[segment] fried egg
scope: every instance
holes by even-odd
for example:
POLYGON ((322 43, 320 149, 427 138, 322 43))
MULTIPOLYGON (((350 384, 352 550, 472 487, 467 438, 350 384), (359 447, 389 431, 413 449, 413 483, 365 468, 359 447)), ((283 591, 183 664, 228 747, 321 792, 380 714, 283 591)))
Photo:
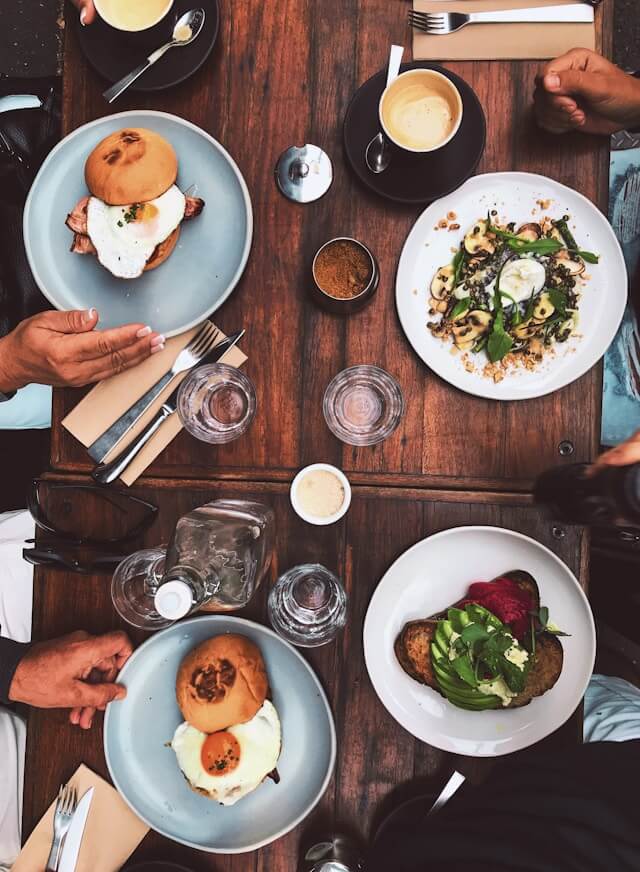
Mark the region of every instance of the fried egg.
POLYGON ((87 233, 96 249, 99 262, 116 277, 130 279, 141 275, 156 246, 168 238, 179 225, 184 216, 186 200, 184 194, 174 185, 159 197, 144 203, 121 206, 111 206, 96 197, 90 197, 87 208, 87 233))
POLYGON ((276 767, 281 749, 281 727, 278 714, 273 704, 267 699, 254 717, 246 723, 231 726, 226 730, 206 735, 185 721, 176 728, 171 744, 180 768, 192 787, 228 807, 257 788, 276 767))

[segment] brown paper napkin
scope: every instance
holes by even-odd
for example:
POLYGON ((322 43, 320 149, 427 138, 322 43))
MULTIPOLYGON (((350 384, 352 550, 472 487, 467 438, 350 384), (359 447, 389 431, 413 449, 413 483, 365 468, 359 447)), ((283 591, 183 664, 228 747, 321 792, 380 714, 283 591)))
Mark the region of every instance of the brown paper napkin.
MULTIPOLYGON (((177 356, 200 328, 196 328, 167 340, 164 351, 154 354, 138 366, 103 381, 93 388, 63 420, 62 425, 84 445, 89 446, 102 434, 166 372, 170 369, 177 356)), ((129 487, 182 429, 180 419, 175 413, 167 419, 121 476, 121 481, 129 487)), ((188 373, 181 373, 168 385, 130 433, 107 456, 106 460, 119 453, 146 425, 159 409, 164 400, 188 373)), ((235 346, 223 356, 222 361, 232 366, 240 367, 248 357, 235 346)), ((225 337, 221 333, 220 340, 225 337)))
MULTIPOLYGON (((89 787, 95 787, 79 855, 76 872, 115 872, 120 869, 150 829, 135 815, 113 787, 82 763, 70 781, 76 786, 79 800, 89 787)), ((12 868, 12 872, 43 872, 51 847, 53 832, 54 801, 32 832, 12 868)))
MULTIPOLYGON (((595 48, 595 28, 593 23, 500 23, 469 25, 452 34, 438 36, 414 33, 413 44, 413 56, 415 60, 545 59, 553 58, 575 47, 595 48)), ((414 9, 419 11, 440 12, 464 12, 487 11, 571 4, 577 0, 454 0, 447 2, 440 0, 414 0, 414 9)))

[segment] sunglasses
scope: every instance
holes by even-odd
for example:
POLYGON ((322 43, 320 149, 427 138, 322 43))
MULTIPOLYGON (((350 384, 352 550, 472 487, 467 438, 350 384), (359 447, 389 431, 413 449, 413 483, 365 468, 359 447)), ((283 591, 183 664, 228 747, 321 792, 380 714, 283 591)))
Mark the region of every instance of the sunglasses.
POLYGON ((34 479, 27 495, 27 507, 38 529, 49 536, 38 536, 37 540, 27 540, 35 547, 23 550, 23 558, 32 565, 55 566, 84 574, 112 571, 130 552, 126 545, 146 531, 154 523, 158 510, 157 506, 127 492, 100 488, 90 485, 58 483, 34 479))

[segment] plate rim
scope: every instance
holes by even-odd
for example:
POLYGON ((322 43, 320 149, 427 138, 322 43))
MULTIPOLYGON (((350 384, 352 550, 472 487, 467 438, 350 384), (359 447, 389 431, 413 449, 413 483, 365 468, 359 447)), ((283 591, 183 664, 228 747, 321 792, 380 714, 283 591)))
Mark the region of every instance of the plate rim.
POLYGON ((68 143, 88 130, 122 119, 136 117, 145 119, 161 118, 187 128, 205 138, 212 147, 221 153, 228 163, 239 184, 244 203, 247 223, 244 246, 239 264, 232 278, 223 294, 209 310, 186 324, 165 332, 166 337, 178 335, 198 325, 215 313, 235 290, 246 268, 252 247, 254 226, 253 209, 249 189, 239 166, 224 146, 210 134, 194 123, 173 114, 158 110, 143 109, 139 110, 127 110, 95 119, 78 127, 60 140, 49 153, 42 164, 31 185, 25 203, 22 222, 24 245, 28 264, 38 288, 53 307, 59 311, 69 311, 60 308, 58 303, 53 300, 36 268, 32 247, 32 240, 28 229, 38 185, 42 183, 42 178, 49 165, 60 151, 64 149, 68 143))
POLYGON ((621 246, 607 218, 591 200, 579 191, 551 177, 536 173, 508 170, 471 175, 456 191, 461 192, 468 185, 473 184, 477 180, 486 180, 486 188, 490 187, 491 180, 504 178, 516 181, 524 179, 530 182, 538 181, 551 184, 562 191, 568 191, 601 217, 604 232, 613 242, 626 278, 626 283, 624 299, 620 298, 621 310, 614 333, 603 352, 593 361, 581 366, 574 376, 556 385, 531 393, 508 391, 498 397, 491 393, 491 381, 486 379, 487 384, 485 389, 482 381, 463 386, 448 378, 433 361, 427 361, 412 339, 407 325, 411 320, 408 312, 403 312, 401 297, 405 295, 401 286, 401 272, 409 257, 408 250, 410 243, 418 234, 417 228, 426 221, 425 216, 428 210, 438 206, 442 200, 455 192, 450 192, 429 204, 416 219, 404 241, 396 269, 395 296, 396 311, 405 337, 416 355, 429 370, 445 382, 457 390, 467 394, 496 402, 523 401, 535 399, 560 391, 584 376, 602 359, 614 340, 623 318, 628 301, 628 290, 629 278, 621 246))
MULTIPOLYGON (((185 81, 197 72, 209 58, 217 42, 220 31, 221 16, 219 0, 210 0, 211 4, 215 9, 216 19, 215 28, 207 51, 193 68, 183 75, 165 84, 152 86, 141 85, 135 82, 128 88, 133 92, 152 94, 178 85, 185 81)), ((113 84, 116 80, 106 75, 94 65, 90 54, 86 49, 86 44, 81 35, 84 30, 78 18, 76 28, 79 42, 83 55, 93 71, 103 79, 113 84)))
POLYGON ((119 682, 126 677, 126 671, 141 650, 149 646, 163 634, 178 627, 182 630, 191 624, 208 622, 214 624, 221 620, 227 621, 231 620, 241 626, 255 628, 273 638, 296 656, 306 669, 314 682, 318 695, 325 707, 329 724, 330 746, 330 757, 328 766, 318 793, 304 811, 289 824, 270 837, 260 840, 245 847, 221 850, 201 845, 186 839, 175 838, 149 821, 132 803, 122 790, 115 776, 107 744, 108 727, 111 720, 111 702, 107 705, 104 718, 102 744, 109 775, 119 795, 137 816, 155 832, 172 841, 212 854, 243 854, 259 849, 274 842, 290 832, 309 816, 325 794, 335 769, 337 757, 337 737, 334 716, 323 685, 313 668, 296 648, 269 627, 256 621, 227 614, 198 615, 176 623, 165 629, 154 633, 137 647, 116 678, 119 682))
POLYGON ((370 177, 360 173, 356 168, 350 156, 350 150, 347 144, 347 122, 351 114, 354 105, 362 89, 374 78, 385 73, 384 67, 375 72, 359 85, 349 101, 342 123, 342 144, 346 159, 349 165, 359 182, 378 196, 391 202, 407 205, 420 206, 427 204, 427 208, 433 203, 457 190, 473 176, 486 150, 487 132, 486 112, 474 88, 459 74, 451 70, 438 61, 422 60, 413 59, 401 64, 401 72, 416 69, 432 69, 454 77, 454 85, 461 81, 468 88, 476 102, 479 109, 483 127, 482 141, 478 157, 470 168, 468 176, 458 185, 439 195, 435 200, 431 200, 427 197, 409 197, 386 193, 381 191, 373 184, 375 177, 370 177))
MULTIPOLYGON (((391 710, 390 703, 380 693, 370 665, 373 660, 374 643, 367 640, 371 637, 372 613, 374 602, 386 580, 399 562, 412 552, 419 549, 431 540, 444 538, 462 532, 495 532, 518 539, 536 547, 552 559, 571 580, 586 608, 590 633, 588 639, 590 654, 588 661, 591 665, 588 673, 593 674, 596 654, 596 629, 592 608, 586 595, 574 573, 567 564, 545 545, 532 537, 511 529, 494 525, 461 525, 436 532, 427 536, 410 546, 398 556, 388 568, 377 584, 370 598, 364 620, 362 633, 364 658, 368 676, 377 698, 394 721, 416 739, 446 752, 457 754, 463 753, 450 742, 443 742, 436 744, 419 736, 391 710)), ((514 747, 477 752, 470 756, 486 758, 503 756, 520 751, 539 743, 564 724, 572 715, 573 709, 566 718, 553 726, 539 738, 525 744, 518 744, 514 747)), ((581 699, 586 691, 586 684, 581 699)))

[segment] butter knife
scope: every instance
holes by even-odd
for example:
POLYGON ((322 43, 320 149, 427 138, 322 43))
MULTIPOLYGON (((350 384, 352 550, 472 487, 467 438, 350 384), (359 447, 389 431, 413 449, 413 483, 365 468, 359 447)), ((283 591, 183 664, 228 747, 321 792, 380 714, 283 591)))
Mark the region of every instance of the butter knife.
MULTIPOLYGON (((177 400, 180 384, 165 400, 157 413, 135 439, 113 459, 108 462, 99 463, 92 472, 92 477, 97 483, 105 485, 113 482, 120 476, 163 424, 177 409, 177 400)), ((225 350, 226 351, 235 345, 244 334, 244 329, 225 340, 229 342, 225 350)), ((212 357, 220 346, 216 346, 194 369, 218 359, 220 355, 212 361, 212 357)))
MULTIPOLYGON (((96 440, 87 449, 92 460, 99 464, 108 455, 140 419, 164 389, 175 376, 175 372, 169 371, 157 382, 132 406, 125 412, 96 440)), ((244 332, 237 333, 227 337, 212 348, 208 355, 201 359, 196 365, 218 362, 224 354, 238 342, 244 332)))
POLYGON ((94 793, 94 788, 90 787, 84 794, 78 804, 72 818, 70 826, 64 841, 59 864, 56 872, 75 872, 82 842, 86 823, 94 793))

